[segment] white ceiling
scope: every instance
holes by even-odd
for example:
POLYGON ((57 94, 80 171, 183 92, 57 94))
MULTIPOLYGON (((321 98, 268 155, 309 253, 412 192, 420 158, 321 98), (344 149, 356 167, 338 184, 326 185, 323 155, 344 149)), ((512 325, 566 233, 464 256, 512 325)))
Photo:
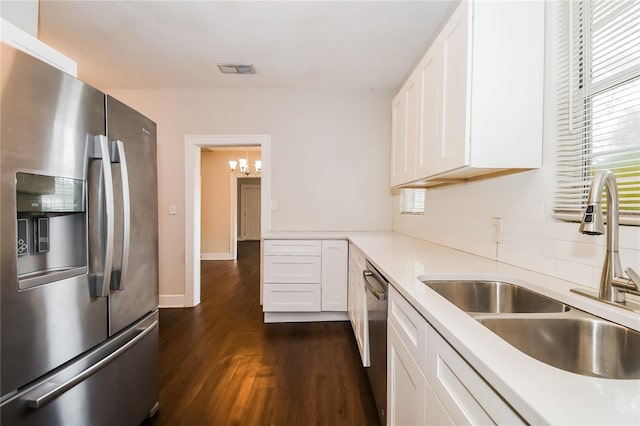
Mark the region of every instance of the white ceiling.
POLYGON ((451 11, 456 1, 169 1, 76 1, 40 0, 39 38, 79 62, 79 78, 101 89, 303 88, 323 89, 396 90, 425 51, 434 33, 451 11), (222 75, 217 68, 218 63, 249 63, 256 66, 257 75, 222 75))

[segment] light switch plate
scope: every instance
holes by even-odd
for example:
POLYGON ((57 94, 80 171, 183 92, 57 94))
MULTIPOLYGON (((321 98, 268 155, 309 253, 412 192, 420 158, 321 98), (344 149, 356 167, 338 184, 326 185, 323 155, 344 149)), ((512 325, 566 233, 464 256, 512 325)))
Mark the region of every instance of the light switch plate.
POLYGON ((168 214, 171 215, 176 215, 177 213, 177 205, 174 203, 170 203, 169 205, 168 214))

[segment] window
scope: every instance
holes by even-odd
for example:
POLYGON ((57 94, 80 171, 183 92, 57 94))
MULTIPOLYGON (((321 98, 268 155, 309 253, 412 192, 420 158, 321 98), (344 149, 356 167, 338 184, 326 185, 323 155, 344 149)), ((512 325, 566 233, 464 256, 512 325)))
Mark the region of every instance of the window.
POLYGON ((425 201, 426 189, 401 189, 401 214, 407 214, 420 215, 424 214, 425 208, 425 201))
POLYGON ((558 46, 559 58, 557 70, 558 84, 558 118, 556 186, 554 202, 554 215, 561 219, 578 220, 585 204, 592 178, 600 170, 609 169, 616 175, 620 197, 620 223, 640 224, 640 0, 610 1, 592 0, 558 2, 560 20, 558 46))

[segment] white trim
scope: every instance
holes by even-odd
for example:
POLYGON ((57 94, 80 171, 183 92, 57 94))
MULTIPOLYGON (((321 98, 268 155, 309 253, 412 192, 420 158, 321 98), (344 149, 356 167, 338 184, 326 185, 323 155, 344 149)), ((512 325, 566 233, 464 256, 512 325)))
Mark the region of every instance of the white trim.
POLYGON ((237 260, 237 231, 238 227, 237 220, 237 196, 238 178, 236 175, 232 175, 230 182, 230 205, 229 244, 229 253, 231 253, 232 260, 237 260))
POLYGON ((333 321, 348 321, 349 319, 347 312, 264 312, 264 323, 302 322, 333 321))
MULTIPOLYGON (((266 207, 261 209, 261 231, 263 235, 269 232, 271 228, 270 224, 271 214, 269 207, 271 198, 270 148, 271 140, 271 135, 185 135, 185 283, 184 306, 197 306, 200 302, 200 256, 196 255, 200 253, 200 237, 201 173, 200 160, 202 147, 210 147, 259 146, 261 150, 262 169, 261 176, 261 205, 266 207)), ((233 233, 237 232, 234 228, 233 233)))
POLYGON ((230 253, 226 252, 228 253, 201 253, 200 258, 200 260, 206 261, 211 260, 234 260, 236 259, 233 254, 234 253, 230 253))
POLYGON ((159 308, 181 308, 185 307, 185 295, 177 294, 173 295, 169 294, 170 295, 159 295, 159 308))

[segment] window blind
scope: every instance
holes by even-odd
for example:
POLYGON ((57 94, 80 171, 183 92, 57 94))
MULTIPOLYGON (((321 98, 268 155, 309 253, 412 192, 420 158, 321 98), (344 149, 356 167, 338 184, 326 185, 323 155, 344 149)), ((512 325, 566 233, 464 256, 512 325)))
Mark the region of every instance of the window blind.
POLYGON ((401 214, 424 214, 425 208, 425 199, 426 189, 401 189, 401 214))
POLYGON ((640 0, 611 1, 593 0, 558 2, 559 12, 558 62, 557 77, 558 126, 556 160, 556 188, 554 200, 554 215, 560 219, 578 220, 585 205, 592 178, 600 170, 609 169, 616 175, 620 200, 621 223, 640 224, 640 0))

